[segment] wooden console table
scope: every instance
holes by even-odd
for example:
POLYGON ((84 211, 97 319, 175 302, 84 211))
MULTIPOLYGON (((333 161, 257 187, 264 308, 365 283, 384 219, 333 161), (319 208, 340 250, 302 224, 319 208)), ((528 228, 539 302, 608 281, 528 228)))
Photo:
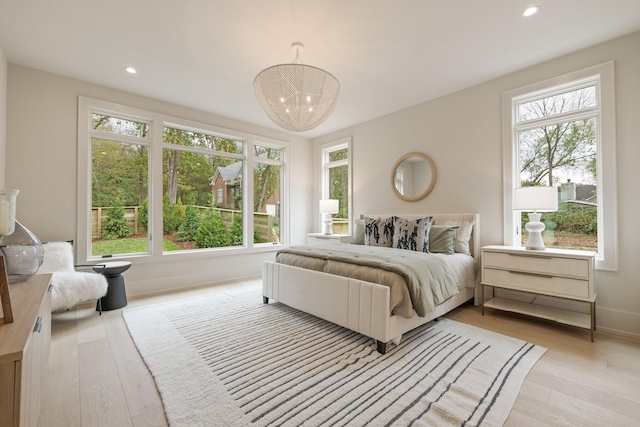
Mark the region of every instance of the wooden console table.
POLYGON ((0 427, 37 426, 40 410, 40 402, 48 360, 51 332, 51 311, 50 274, 34 275, 28 281, 9 285, 9 289, 13 314, 13 323, 0 324, 0 397, 0 427))

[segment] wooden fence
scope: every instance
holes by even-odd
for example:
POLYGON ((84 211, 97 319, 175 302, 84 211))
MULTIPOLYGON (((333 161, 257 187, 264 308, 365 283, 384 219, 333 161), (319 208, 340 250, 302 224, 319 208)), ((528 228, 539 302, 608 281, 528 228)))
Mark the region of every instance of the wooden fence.
POLYGON ((332 227, 334 235, 335 234, 348 234, 349 232, 349 228, 348 219, 333 219, 333 223, 332 227))
MULTIPOLYGON (((274 242, 279 242, 279 227, 274 220, 274 216, 263 213, 254 213, 254 225, 259 243, 274 242)), ((108 213, 109 207, 92 207, 91 222, 92 240, 100 240, 102 237, 103 225, 108 213)), ((145 228, 140 221, 140 206, 135 206, 131 207, 124 207, 126 221, 132 227, 134 235, 142 235, 146 234, 145 228)), ((236 210, 212 208, 200 206, 197 206, 202 215, 207 209, 217 209, 220 213, 227 232, 231 229, 234 215, 241 215, 242 211, 236 210)))
MULTIPOLYGON (((259 243, 274 242, 279 242, 279 225, 275 220, 274 216, 263 213, 254 213, 254 229, 256 230, 259 243)), ((106 220, 109 207, 93 207, 91 219, 92 240, 100 240, 102 237, 102 230, 104 221, 106 220)), ((128 224, 132 227, 134 235, 142 235, 146 234, 145 228, 140 221, 140 206, 134 206, 132 207, 124 207, 125 215, 128 224)), ((200 211, 202 216, 207 209, 216 209, 220 212, 225 228, 230 231, 234 215, 241 215, 243 211, 226 209, 212 208, 201 206, 196 206, 200 211)), ((333 219, 333 228, 334 234, 347 234, 349 226, 347 219, 333 219)))

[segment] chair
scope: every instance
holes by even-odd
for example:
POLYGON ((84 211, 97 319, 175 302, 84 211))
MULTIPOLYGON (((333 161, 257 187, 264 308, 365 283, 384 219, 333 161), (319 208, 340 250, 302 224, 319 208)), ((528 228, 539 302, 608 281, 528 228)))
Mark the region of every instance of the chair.
POLYGON ((69 309, 81 302, 92 300, 98 300, 97 308, 102 315, 101 299, 107 292, 108 286, 106 278, 101 274, 94 272, 88 272, 78 271, 77 268, 86 267, 99 267, 99 265, 74 265, 73 248, 71 242, 50 242, 43 244, 44 252, 43 262, 39 269, 37 274, 52 273, 51 283, 52 287, 51 310, 55 311, 63 309, 69 309))

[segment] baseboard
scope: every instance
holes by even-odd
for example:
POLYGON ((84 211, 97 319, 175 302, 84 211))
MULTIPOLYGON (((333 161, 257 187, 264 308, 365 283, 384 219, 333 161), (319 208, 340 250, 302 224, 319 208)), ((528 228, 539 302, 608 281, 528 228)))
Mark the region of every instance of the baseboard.
POLYGON ((141 295, 202 286, 209 284, 217 284, 234 281, 239 281, 249 278, 261 276, 262 266, 262 262, 255 264, 246 264, 242 266, 232 266, 222 269, 217 269, 206 271, 200 271, 189 273, 182 272, 179 274, 165 274, 144 278, 139 276, 132 278, 126 276, 126 287, 128 295, 141 295))
POLYGON ((612 333, 640 338, 640 314, 627 312, 601 307, 597 307, 597 313, 596 324, 598 330, 612 333))

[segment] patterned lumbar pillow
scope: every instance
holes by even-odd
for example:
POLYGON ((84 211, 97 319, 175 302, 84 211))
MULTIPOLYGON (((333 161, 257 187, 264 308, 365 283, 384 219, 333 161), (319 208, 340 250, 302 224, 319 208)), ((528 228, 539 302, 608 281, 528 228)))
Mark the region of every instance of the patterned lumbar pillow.
POLYGON ((377 246, 391 247, 393 243, 393 236, 395 216, 393 216, 386 218, 371 218, 365 217, 364 245, 377 246))
POLYGON ((396 218, 393 234, 393 248, 425 252, 429 252, 429 231, 434 218, 432 217, 419 218, 421 219, 409 220, 401 218, 396 218))

